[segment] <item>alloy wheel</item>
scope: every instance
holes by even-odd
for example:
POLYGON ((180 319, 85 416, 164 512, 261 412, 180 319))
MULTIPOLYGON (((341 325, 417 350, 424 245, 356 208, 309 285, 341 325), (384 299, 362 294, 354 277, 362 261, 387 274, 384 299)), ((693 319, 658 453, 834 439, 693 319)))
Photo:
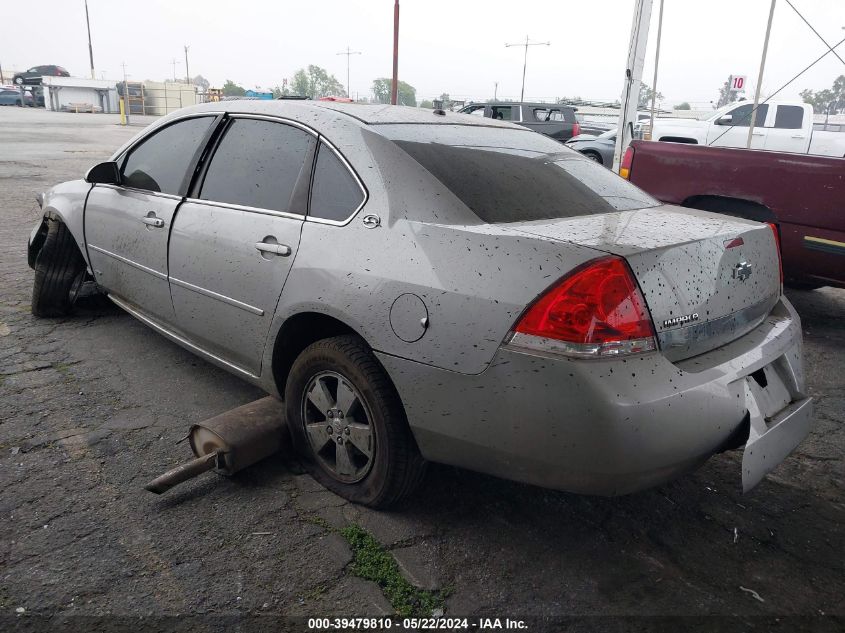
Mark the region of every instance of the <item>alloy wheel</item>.
POLYGON ((372 468, 375 453, 376 435, 370 411, 359 392, 349 380, 337 372, 326 371, 315 375, 308 383, 302 397, 302 418, 306 436, 316 459, 328 474, 342 483, 352 484, 362 480, 372 468))

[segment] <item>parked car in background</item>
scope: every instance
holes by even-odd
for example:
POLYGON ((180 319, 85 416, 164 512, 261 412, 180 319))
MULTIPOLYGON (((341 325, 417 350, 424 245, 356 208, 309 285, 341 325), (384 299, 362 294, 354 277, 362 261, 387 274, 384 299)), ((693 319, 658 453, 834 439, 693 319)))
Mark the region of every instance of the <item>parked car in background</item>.
POLYGON ((666 205, 561 144, 517 125, 414 108, 321 102, 244 100, 199 105, 164 116, 80 179, 58 185, 41 197, 43 216, 29 238, 29 260, 35 271, 31 311, 40 317, 66 315, 88 275, 122 308, 183 347, 284 399, 287 425, 311 475, 336 493, 356 503, 385 507, 409 493, 421 480, 427 459, 540 485, 589 494, 622 495, 660 484, 702 465, 713 453, 746 445, 740 476, 746 490, 759 483, 810 431, 812 402, 804 393, 800 320, 781 290, 776 236, 769 225, 666 205))
MULTIPOLYGON (((755 149, 843 157, 845 153, 845 133, 816 130, 813 121, 813 110, 810 104, 787 102, 770 102, 759 104, 752 138, 751 149, 755 149)), ((730 104, 715 112, 705 120, 661 118, 655 120, 651 138, 653 140, 723 147, 746 148, 753 103, 743 102, 730 104)))
POLYGON ((779 231, 784 277, 791 284, 812 287, 828 285, 845 288, 845 214, 842 209, 845 198, 845 159, 743 149, 711 148, 692 145, 634 141, 626 154, 623 164, 630 181, 664 202, 717 212, 776 225, 779 231))
POLYGON ((13 77, 13 82, 18 85, 41 85, 43 76, 53 76, 70 77, 69 72, 61 66, 51 65, 43 65, 33 67, 26 71, 21 73, 16 73, 13 77))
POLYGON ((30 92, 25 92, 22 98, 20 90, 0 90, 0 105, 6 106, 7 105, 19 106, 24 105, 31 106, 35 106, 35 100, 30 92))
POLYGON ((581 133, 581 127, 575 116, 575 110, 572 106, 538 103, 497 102, 490 104, 470 104, 460 109, 459 113, 475 115, 517 124, 543 134, 559 141, 563 142, 581 133))
POLYGON ((616 127, 597 136, 593 136, 586 134, 582 134, 572 138, 566 142, 567 146, 583 154, 588 158, 606 167, 612 167, 617 134, 616 127))

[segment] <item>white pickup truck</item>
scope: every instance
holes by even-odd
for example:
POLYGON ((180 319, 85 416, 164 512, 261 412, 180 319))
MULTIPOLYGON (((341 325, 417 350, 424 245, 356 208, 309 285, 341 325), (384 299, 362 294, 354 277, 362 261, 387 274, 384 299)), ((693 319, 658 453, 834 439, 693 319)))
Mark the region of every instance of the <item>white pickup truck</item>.
MULTIPOLYGON (((770 102, 758 105, 756 122, 752 135, 751 148, 786 152, 845 157, 845 133, 814 130, 812 109, 810 105, 791 102, 770 102)), ((655 140, 727 147, 746 148, 753 103, 741 102, 725 106, 704 120, 664 118, 656 119, 651 139, 655 140)))

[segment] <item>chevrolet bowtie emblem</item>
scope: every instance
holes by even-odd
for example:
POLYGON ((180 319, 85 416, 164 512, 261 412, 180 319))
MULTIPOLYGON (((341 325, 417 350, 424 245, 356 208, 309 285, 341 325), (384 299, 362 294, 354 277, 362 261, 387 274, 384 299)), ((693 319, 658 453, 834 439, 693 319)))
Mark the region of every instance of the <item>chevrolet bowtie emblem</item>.
POLYGON ((751 276, 752 272, 752 265, 745 261, 742 261, 735 265, 733 269, 732 274, 733 278, 738 279, 743 282, 751 276))

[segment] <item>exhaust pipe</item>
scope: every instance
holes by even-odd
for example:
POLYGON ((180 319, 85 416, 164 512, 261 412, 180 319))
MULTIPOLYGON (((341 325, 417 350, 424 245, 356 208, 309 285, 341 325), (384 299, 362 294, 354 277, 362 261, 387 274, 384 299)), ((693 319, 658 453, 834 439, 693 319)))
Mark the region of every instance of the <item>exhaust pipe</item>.
POLYGON ((188 435, 189 442, 196 458, 161 475, 146 485, 145 489, 156 494, 161 494, 178 484, 210 470, 215 470, 219 473, 228 476, 256 463, 280 450, 286 433, 283 403, 269 396, 229 411, 192 426, 188 435))

